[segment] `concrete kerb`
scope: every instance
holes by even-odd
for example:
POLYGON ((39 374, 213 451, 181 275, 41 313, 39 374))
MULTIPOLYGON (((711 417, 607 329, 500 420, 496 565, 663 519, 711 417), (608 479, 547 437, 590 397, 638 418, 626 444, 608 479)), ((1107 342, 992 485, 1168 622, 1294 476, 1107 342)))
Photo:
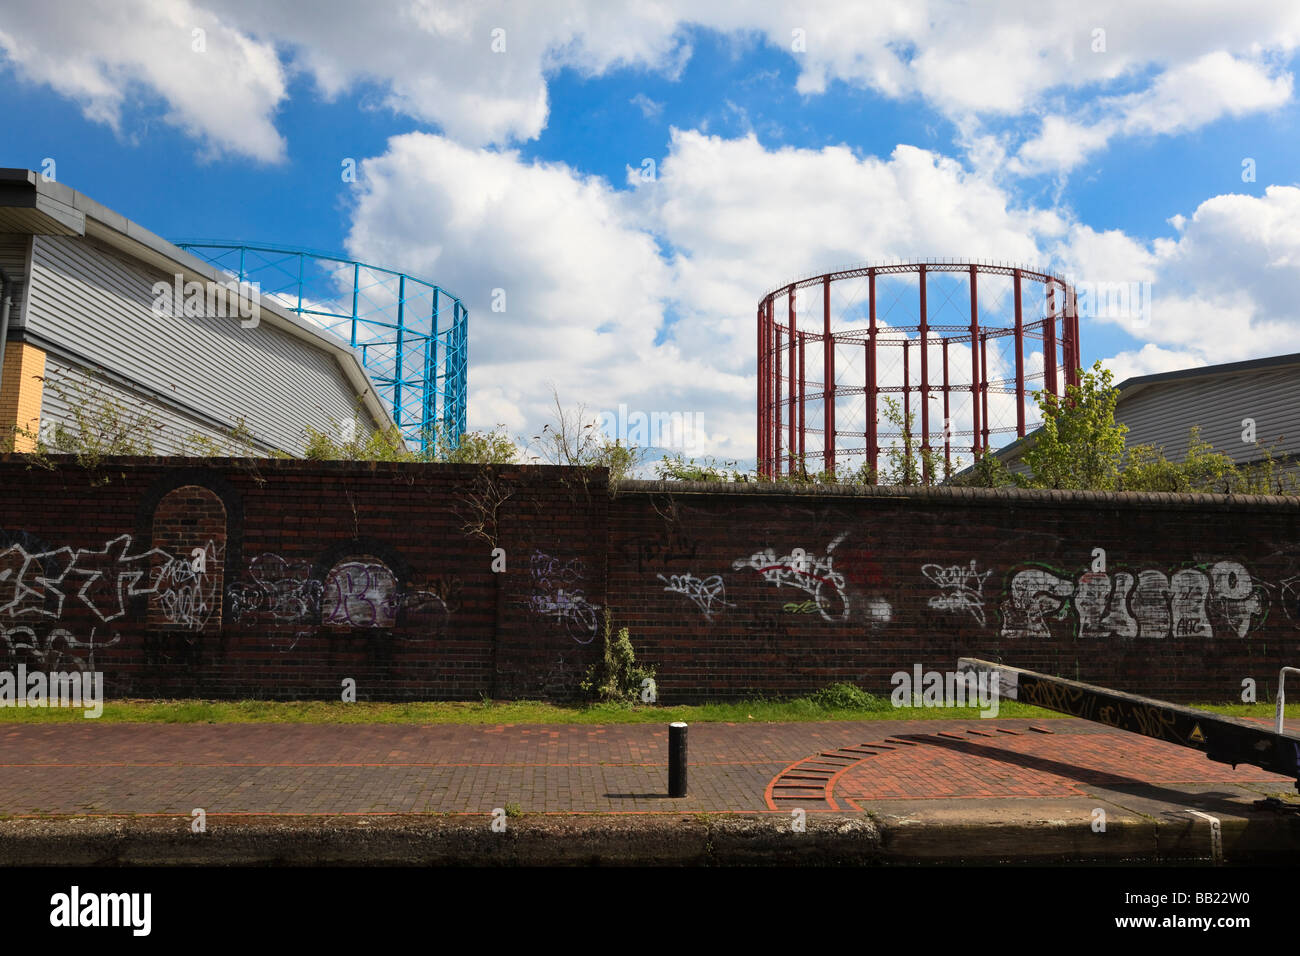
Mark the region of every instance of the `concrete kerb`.
POLYGON ((60 818, 0 821, 0 866, 149 866, 326 865, 439 866, 764 866, 995 864, 1243 864, 1292 861, 1300 851, 1300 818, 1290 814, 1221 820, 1222 857, 1213 854, 1208 820, 1171 813, 1155 818, 1110 806, 1107 832, 1098 835, 1078 823, 1082 799, 1055 801, 960 801, 851 814, 809 814, 801 832, 782 814, 529 814, 510 820, 506 832, 494 832, 483 814, 208 818, 208 832, 194 835, 184 817, 60 818))

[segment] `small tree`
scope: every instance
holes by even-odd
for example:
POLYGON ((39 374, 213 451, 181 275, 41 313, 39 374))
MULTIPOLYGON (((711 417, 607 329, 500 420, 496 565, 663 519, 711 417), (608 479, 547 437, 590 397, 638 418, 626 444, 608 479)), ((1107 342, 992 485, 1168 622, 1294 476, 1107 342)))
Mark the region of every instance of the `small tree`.
POLYGON ((1097 361, 1089 372, 1081 370, 1080 384, 1067 386, 1064 398, 1047 391, 1034 392, 1034 396, 1043 417, 1043 424, 1031 446, 1025 451, 1024 460, 1032 476, 1025 484, 1040 488, 1113 490, 1117 487, 1124 457, 1127 426, 1115 422, 1115 410, 1118 397, 1111 372, 1097 361))
POLYGON ((440 442, 438 448, 439 460, 454 463, 495 464, 512 464, 517 462, 520 455, 520 450, 513 440, 504 432, 504 425, 498 425, 497 429, 490 432, 473 431, 462 434, 456 443, 440 442))
POLYGON ((656 466, 656 473, 661 480, 721 482, 737 482, 749 480, 749 474, 740 472, 735 461, 719 461, 709 458, 698 461, 694 458, 688 460, 680 453, 671 456, 665 455, 656 466))
POLYGON ((899 403, 889 395, 883 398, 885 408, 884 419, 900 431, 901 440, 891 445, 886 451, 886 464, 879 474, 879 483, 886 485, 919 485, 924 483, 927 476, 932 483, 941 475, 947 478, 949 467, 944 456, 939 450, 925 447, 915 428, 915 414, 909 410, 905 416, 899 403))

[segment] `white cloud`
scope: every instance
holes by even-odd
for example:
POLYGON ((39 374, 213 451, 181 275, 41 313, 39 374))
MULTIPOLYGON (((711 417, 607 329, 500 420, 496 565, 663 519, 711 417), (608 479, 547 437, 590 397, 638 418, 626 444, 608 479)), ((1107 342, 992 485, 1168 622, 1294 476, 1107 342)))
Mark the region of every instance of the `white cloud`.
POLYGON ((1147 343, 1137 350, 1123 351, 1103 361, 1103 365, 1114 373, 1114 383, 1119 384, 1130 378, 1203 366, 1208 364, 1202 355, 1191 351, 1165 349, 1151 343, 1147 343))
POLYGON ((565 401, 608 402, 621 393, 638 397, 638 387, 672 375, 679 363, 671 351, 653 346, 671 279, 650 235, 640 227, 626 197, 598 178, 585 177, 566 166, 524 162, 517 153, 473 149, 432 134, 409 134, 391 139, 386 155, 363 162, 362 185, 347 246, 353 254, 445 283, 470 308, 472 333, 471 408, 474 428, 504 423, 519 429, 541 427, 553 380, 565 401), (657 353, 665 368, 658 371, 643 364, 645 357, 657 353), (493 312, 494 293, 503 289, 505 312, 493 312))
POLYGON ((643 93, 638 93, 628 101, 630 104, 638 107, 645 119, 655 119, 662 115, 664 108, 664 104, 655 101, 643 93))
POLYGON ((1114 321, 1144 345, 1135 352, 1124 352, 1113 359, 1132 375, 1166 370, 1175 357, 1186 367, 1243 360, 1295 351, 1300 338, 1300 318, 1296 290, 1300 288, 1300 187, 1270 186, 1263 196, 1223 195, 1204 200, 1190 217, 1173 217, 1178 236, 1144 245, 1118 232, 1097 233, 1085 226, 1075 226, 1057 252, 1079 282, 1150 283, 1150 314, 1115 317, 1114 321))
POLYGON ((24 80, 45 84, 79 103, 86 117, 121 132, 122 111, 137 93, 159 95, 166 101, 165 119, 201 142, 209 156, 232 152, 267 161, 282 160, 286 147, 272 120, 285 95, 284 71, 271 44, 258 41, 234 28, 229 21, 187 0, 127 0, 101 5, 52 0, 43 3, 9 5, 0 26, 0 52, 24 80))
POLYGON ((1224 117, 1232 117, 1276 108, 1290 101, 1293 90, 1293 75, 1264 64, 1234 57, 1220 49, 1162 73, 1145 91, 1095 100, 1081 111, 1092 118, 1081 121, 1054 114, 1044 117, 1038 136, 1024 143, 1010 167, 1015 172, 1070 171, 1104 148, 1117 135, 1168 135, 1195 130, 1224 117))
MULTIPOLYGON (((548 418, 552 382, 568 403, 585 402, 590 410, 674 411, 701 415, 709 443, 688 452, 744 460, 753 456, 755 314, 758 300, 771 286, 841 263, 883 258, 941 255, 1040 260, 1040 241, 1065 234, 1065 223, 1049 212, 1017 208, 1005 193, 945 157, 912 147, 899 147, 889 158, 859 157, 846 148, 765 150, 753 135, 729 139, 676 129, 655 180, 624 191, 565 166, 524 161, 516 152, 469 148, 427 133, 395 137, 383 156, 365 161, 348 252, 446 283, 466 300, 471 312, 471 427, 482 428, 504 422, 517 434, 534 435, 548 418), (506 289, 507 312, 491 312, 493 288, 506 289), (661 257, 656 240, 674 251, 661 257)), ((968 367, 970 360, 957 350, 953 367, 968 367)))
POLYGON ((134 84, 162 97, 170 106, 169 118, 214 148, 274 160, 283 149, 273 126, 289 69, 306 72, 327 99, 372 83, 387 106, 468 145, 522 141, 539 136, 549 116, 548 73, 565 66, 591 77, 625 66, 679 76, 691 52, 689 28, 711 29, 741 42, 759 38, 797 63, 796 90, 808 96, 824 94, 836 80, 892 98, 915 98, 971 130, 971 117, 1013 117, 1040 109, 1048 114, 1041 136, 1027 143, 1019 162, 1028 168, 1067 168, 1078 157, 1059 141, 1062 133, 1086 136, 1085 151, 1119 134, 1174 132, 1290 98, 1290 77, 1267 70, 1266 57, 1289 54, 1300 42, 1300 7, 1289 0, 1255 0, 1245 16, 1239 3, 1224 1, 1174 9, 1158 1, 1106 0, 1081 9, 1073 0, 971 4, 956 1, 764 0, 708 5, 680 0, 558 0, 545 4, 518 4, 503 0, 407 0, 359 8, 349 0, 321 0, 308 15, 290 0, 128 0, 110 5, 59 0, 16 7, 7 13, 0 47, 24 76, 77 99, 94 119, 117 123, 134 84), (1141 81, 1141 88, 1116 102, 1125 118, 1080 120, 1046 108, 1054 95, 1104 92, 1111 83, 1141 81), (207 60, 188 57, 188 34, 195 25, 210 30, 207 60), (1093 53, 1093 31, 1106 30, 1106 50, 1093 53), (794 50, 794 31, 802 31, 803 49, 794 50))

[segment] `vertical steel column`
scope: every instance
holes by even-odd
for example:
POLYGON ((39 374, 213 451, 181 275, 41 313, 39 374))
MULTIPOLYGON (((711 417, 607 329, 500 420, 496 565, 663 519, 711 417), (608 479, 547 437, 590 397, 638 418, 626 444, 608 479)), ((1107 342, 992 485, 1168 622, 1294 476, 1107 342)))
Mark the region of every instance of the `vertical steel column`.
POLYGON ((768 381, 766 398, 768 427, 766 438, 768 476, 774 475, 778 469, 777 458, 779 451, 779 443, 777 402, 780 394, 779 379, 780 373, 779 358, 776 346, 777 340, 773 295, 768 298, 766 305, 766 339, 768 359, 768 381))
POLYGON ((1024 378, 1022 292, 1022 273, 1017 268, 1014 272, 1014 329, 1015 353, 1017 436, 1022 438, 1025 434, 1024 378))
POLYGON ((950 427, 949 372, 949 340, 945 337, 942 342, 943 385, 944 439, 945 477, 951 472, 950 427))
POLYGON ((921 445, 922 459, 922 482, 929 485, 930 479, 927 453, 930 449, 929 409, 928 404, 929 395, 928 376, 928 322, 926 298, 927 288, 927 269, 925 264, 919 265, 920 311, 920 324, 919 328, 920 346, 920 389, 922 441, 921 445))
POLYGON ((834 343, 831 332, 830 276, 824 278, 823 299, 823 343, 824 387, 823 391, 824 411, 824 456, 824 470, 833 471, 836 464, 834 459, 835 429, 834 343))
POLYGON ((359 284, 359 263, 354 263, 354 281, 352 309, 351 343, 352 347, 356 348, 357 342, 358 306, 359 284))
POLYGON ((1073 286, 1068 286, 1066 290, 1066 319, 1063 325, 1063 333, 1068 343, 1069 355, 1066 366, 1065 379, 1065 385, 1078 385, 1079 377, 1078 372, 1080 361, 1080 348, 1078 328, 1077 301, 1077 293, 1073 286))
POLYGON ((797 443, 795 432, 796 422, 795 404, 800 390, 800 382, 796 379, 795 366, 798 339, 795 294, 795 287, 792 283, 788 290, 788 309, 790 356, 789 360, 790 380, 789 438, 788 473, 792 475, 795 473, 795 462, 797 443))
POLYGON ((978 455, 981 449, 980 438, 980 400, 979 350, 980 346, 977 285, 977 273, 975 265, 971 265, 970 270, 971 372, 972 424, 972 455, 978 455))
POLYGON ((1080 381, 1080 371, 1082 362, 1081 353, 1081 344, 1079 328, 1079 319, 1076 307, 1076 312, 1072 322, 1072 335, 1074 351, 1074 360, 1071 371, 1073 380, 1073 384, 1078 385, 1080 381))
POLYGON ((443 424, 444 435, 451 436, 454 432, 454 426, 456 410, 456 399, 454 391, 456 380, 454 359, 455 353, 455 337, 457 329, 456 321, 459 317, 458 307, 453 306, 453 324, 443 333, 446 337, 443 345, 444 365, 442 390, 443 424))
POLYGON ((989 447, 989 440, 990 430, 989 426, 988 395, 989 385, 987 367, 987 345, 988 337, 986 333, 981 339, 980 344, 981 379, 983 434, 983 446, 986 451, 989 447))
MULTIPOLYGON (((427 441, 428 429, 436 426, 437 418, 437 363, 438 347, 437 338, 440 308, 439 288, 433 287, 431 325, 426 343, 425 404, 425 436, 427 441)), ((443 442, 452 441, 452 436, 446 434, 444 429, 443 442)))
POLYGON ((405 275, 399 276, 399 288, 394 379, 394 420, 399 429, 402 425, 401 416, 403 358, 404 334, 405 275))
POLYGON ((800 332, 800 473, 807 472, 807 450, 803 444, 807 435, 807 422, 805 418, 807 411, 807 382, 804 378, 807 374, 807 364, 803 355, 803 348, 806 344, 810 333, 800 332))
POLYGON ((905 449, 910 452, 911 425, 910 416, 910 382, 909 351, 910 341, 904 332, 903 337, 903 375, 902 398, 902 418, 903 434, 905 441, 905 449))
POLYGON ((773 354, 775 366, 773 414, 774 420, 773 476, 780 476, 783 456, 782 447, 782 365, 782 328, 774 322, 773 326, 774 342, 773 354))
POLYGON ((866 380, 866 423, 867 455, 874 476, 878 469, 877 403, 876 352, 877 321, 876 314, 876 275, 874 269, 868 271, 869 287, 869 336, 865 352, 866 380))
POLYGON ((764 369, 765 355, 763 345, 764 324, 763 319, 764 306, 760 303, 756 316, 757 349, 756 354, 756 393, 757 397, 756 416, 756 464, 757 470, 760 475, 764 473, 764 459, 763 436, 765 425, 763 396, 764 392, 764 369))
POLYGON ((1057 387, 1056 312, 1054 285, 1049 281, 1046 288, 1047 304, 1047 315, 1044 327, 1043 346, 1045 385, 1046 390, 1054 396, 1058 394, 1057 387))
POLYGON ((467 427, 468 393, 468 310, 462 304, 461 309, 461 368, 460 379, 462 383, 462 397, 459 404, 458 423, 459 430, 462 435, 467 427))

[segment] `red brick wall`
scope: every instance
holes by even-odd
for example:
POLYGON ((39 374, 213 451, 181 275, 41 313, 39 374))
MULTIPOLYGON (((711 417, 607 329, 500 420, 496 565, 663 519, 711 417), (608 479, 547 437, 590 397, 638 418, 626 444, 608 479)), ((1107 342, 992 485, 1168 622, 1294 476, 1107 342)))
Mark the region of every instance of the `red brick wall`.
POLYGON ((609 601, 630 626, 643 656, 661 667, 660 692, 665 699, 808 692, 840 680, 888 694, 891 674, 921 664, 925 670, 952 670, 961 656, 981 657, 1136 692, 1178 699, 1237 699, 1248 676, 1257 682, 1261 698, 1283 664, 1300 661, 1300 500, 1211 498, 1199 496, 1075 494, 936 490, 901 494, 889 489, 854 495, 764 494, 753 488, 730 494, 631 495, 620 497, 610 536, 609 601), (807 555, 801 571, 791 567, 796 547, 807 555))
POLYGON ((55 669, 90 667, 104 671, 109 696, 339 697, 344 679, 355 680, 358 699, 458 699, 567 696, 600 652, 604 610, 630 630, 640 659, 658 667, 661 702, 803 693, 843 680, 886 694, 896 670, 953 668, 959 656, 979 656, 1172 699, 1232 699, 1249 676, 1267 693, 1281 664, 1300 661, 1300 500, 954 491, 809 494, 642 483, 608 496, 603 482, 571 469, 166 459, 118 460, 91 471, 66 463, 51 472, 0 456, 0 658, 55 669), (493 547, 504 549, 505 572, 493 573, 493 547))

